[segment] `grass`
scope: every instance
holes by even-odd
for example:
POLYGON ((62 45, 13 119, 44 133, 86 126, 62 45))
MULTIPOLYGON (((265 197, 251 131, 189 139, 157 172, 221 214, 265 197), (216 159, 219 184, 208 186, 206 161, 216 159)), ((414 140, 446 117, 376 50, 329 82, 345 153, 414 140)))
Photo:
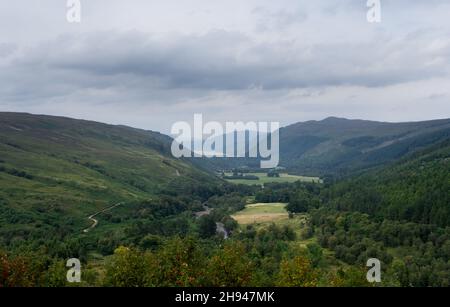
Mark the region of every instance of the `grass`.
MULTIPOLYGON (((244 175, 251 175, 259 177, 259 180, 234 179, 227 179, 227 181, 233 183, 237 184, 254 185, 259 185, 267 183, 286 183, 284 182, 290 183, 298 181, 307 182, 320 182, 320 178, 316 177, 311 177, 292 175, 285 173, 281 173, 279 177, 267 177, 267 173, 259 172, 253 173, 247 173, 244 175)), ((226 173, 225 176, 231 176, 231 173, 226 173)))
POLYGON ((165 188, 181 189, 189 185, 216 179, 182 160, 174 159, 169 152, 171 140, 155 132, 85 121, 56 117, 0 112, 0 240, 12 229, 16 232, 9 234, 17 239, 32 232, 18 232, 16 228, 31 229, 47 234, 53 229, 63 228, 77 234, 90 225, 87 216, 113 204, 151 198, 165 188))
POLYGON ((253 204, 247 205, 245 209, 239 212, 232 216, 238 223, 242 225, 253 224, 269 223, 286 219, 288 219, 288 214, 285 208, 286 204, 282 203, 257 203, 253 204))

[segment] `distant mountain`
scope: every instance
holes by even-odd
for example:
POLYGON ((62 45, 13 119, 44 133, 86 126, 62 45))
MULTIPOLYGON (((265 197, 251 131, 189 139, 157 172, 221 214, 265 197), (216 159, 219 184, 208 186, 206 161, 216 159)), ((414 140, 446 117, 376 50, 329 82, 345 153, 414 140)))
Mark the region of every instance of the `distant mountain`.
POLYGON ((304 174, 316 175, 331 174, 344 174, 365 169, 397 160, 409 153, 450 138, 450 119, 417 122, 393 123, 358 120, 350 120, 341 118, 331 117, 321 121, 312 121, 291 125, 280 130, 280 147, 281 165, 286 167, 292 171, 304 174))
MULTIPOLYGON (((305 175, 318 176, 330 175, 343 176, 356 173, 374 167, 395 161, 408 154, 450 138, 450 119, 416 122, 394 123, 359 120, 351 120, 342 118, 330 117, 320 121, 310 121, 297 123, 280 129, 280 166, 287 168, 289 172, 305 175)), ((253 168, 259 167, 259 159, 208 159, 198 164, 208 168, 220 169, 247 166, 253 168)))
MULTIPOLYGON (((151 197, 160 191, 169 188, 176 189, 193 183, 198 185, 216 180, 215 177, 197 169, 188 162, 173 158, 170 152, 171 138, 156 132, 148 131, 122 126, 116 126, 81 120, 67 118, 16 113, 0 113, 0 225, 7 222, 1 219, 9 215, 13 224, 15 213, 46 212, 42 218, 52 215, 86 219, 87 214, 117 202, 151 197)), ((36 215, 28 223, 35 223, 36 215)))

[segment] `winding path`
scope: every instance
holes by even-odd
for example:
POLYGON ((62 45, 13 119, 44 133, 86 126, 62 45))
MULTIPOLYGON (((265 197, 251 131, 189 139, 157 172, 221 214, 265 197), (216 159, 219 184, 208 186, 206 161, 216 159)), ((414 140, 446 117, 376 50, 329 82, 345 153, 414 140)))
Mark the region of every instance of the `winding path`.
POLYGON ((110 207, 104 209, 88 217, 89 220, 93 222, 93 224, 89 227, 83 230, 83 233, 87 233, 98 225, 98 220, 94 218, 100 214, 106 212, 115 208, 123 204, 124 203, 118 203, 110 207))
MULTIPOLYGON (((111 210, 123 204, 124 203, 118 203, 110 207, 104 209, 93 214, 88 217, 89 220, 92 221, 92 225, 89 227, 83 230, 83 233, 87 233, 93 229, 98 225, 98 221, 95 217, 100 214, 111 210)), ((177 177, 181 177, 181 174, 177 168, 175 174, 177 177)))

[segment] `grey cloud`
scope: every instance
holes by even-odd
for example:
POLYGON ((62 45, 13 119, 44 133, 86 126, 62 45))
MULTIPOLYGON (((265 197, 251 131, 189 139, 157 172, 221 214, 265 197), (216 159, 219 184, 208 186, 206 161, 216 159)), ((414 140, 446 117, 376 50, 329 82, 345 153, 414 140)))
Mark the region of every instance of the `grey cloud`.
POLYGON ((293 10, 281 9, 275 11, 271 11, 266 9, 262 7, 256 7, 251 13, 257 16, 256 29, 263 32, 268 31, 284 31, 287 27, 304 22, 307 18, 307 14, 303 9, 297 8, 293 10))
POLYGON ((4 43, 0 43, 0 57, 6 58, 7 57, 11 56, 16 50, 17 52, 17 46, 14 44, 4 43))
MULTIPOLYGON (((25 74, 25 81, 30 81, 37 74, 55 78, 55 83, 68 82, 69 86, 92 87, 117 87, 123 85, 133 85, 170 89, 237 90, 259 87, 267 90, 316 86, 336 86, 341 85, 382 86, 437 77, 448 76, 450 59, 450 38, 445 38, 433 47, 429 38, 420 36, 399 38, 381 42, 356 42, 352 44, 335 43, 305 44, 294 41, 256 42, 244 34, 224 31, 213 31, 203 35, 179 35, 169 38, 159 38, 154 35, 138 32, 118 32, 110 31, 71 36, 65 36, 29 49, 23 58, 16 59, 10 63, 9 69, 17 82, 25 74)), ((62 84, 61 90, 67 88, 62 84)))
POLYGON ((383 23, 371 26, 365 21, 366 1, 350 0, 320 2, 295 0, 275 1, 217 2, 206 1, 195 5, 174 1, 162 2, 139 1, 142 9, 135 6, 131 9, 121 1, 98 1, 86 4, 81 26, 67 24, 55 0, 35 12, 43 22, 32 26, 33 12, 20 13, 25 1, 18 1, 2 8, 10 10, 6 17, 0 19, 0 109, 61 112, 68 116, 75 114, 117 122, 129 112, 130 117, 137 118, 147 111, 165 118, 168 112, 186 113, 197 111, 254 117, 257 107, 262 118, 269 118, 274 115, 294 121, 301 118, 298 113, 311 114, 316 119, 330 115, 347 116, 357 109, 359 117, 369 118, 375 112, 406 119, 408 114, 415 114, 414 120, 425 111, 440 113, 428 105, 443 106, 450 95, 444 88, 450 83, 450 25, 446 18, 447 1, 383 1, 383 23), (402 110, 398 115, 391 112, 395 108, 402 110), (98 114, 104 109, 104 117, 98 114), (410 106, 407 113, 404 106, 410 106))

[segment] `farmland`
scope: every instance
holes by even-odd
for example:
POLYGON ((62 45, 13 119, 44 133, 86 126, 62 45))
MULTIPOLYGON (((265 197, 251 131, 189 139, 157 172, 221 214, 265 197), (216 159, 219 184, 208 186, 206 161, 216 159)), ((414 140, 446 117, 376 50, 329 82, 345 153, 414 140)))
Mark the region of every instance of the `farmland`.
POLYGON ((239 212, 232 216, 238 223, 243 225, 256 223, 257 224, 277 221, 281 220, 288 219, 288 214, 285 208, 286 205, 282 203, 258 203, 254 204, 247 205, 245 209, 239 212))
MULTIPOLYGON (((290 183, 298 181, 307 182, 320 182, 320 178, 316 177, 310 177, 293 175, 285 173, 281 173, 279 177, 268 177, 267 173, 259 172, 252 173, 246 173, 245 176, 255 176, 260 178, 256 180, 242 179, 225 179, 229 182, 237 184, 254 185, 260 185, 268 183, 290 183)), ((231 173, 226 173, 225 176, 231 176, 231 173)))

